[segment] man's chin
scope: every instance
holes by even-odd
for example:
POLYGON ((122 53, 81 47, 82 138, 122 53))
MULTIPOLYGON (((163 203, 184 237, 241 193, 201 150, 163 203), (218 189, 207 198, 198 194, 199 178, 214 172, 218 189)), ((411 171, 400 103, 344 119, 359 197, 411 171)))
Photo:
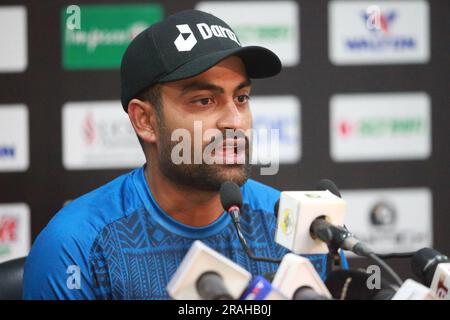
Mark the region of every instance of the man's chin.
POLYGON ((216 165, 214 169, 215 169, 215 174, 218 181, 219 179, 222 183, 226 181, 230 181, 234 182, 240 186, 244 184, 248 180, 250 171, 250 167, 245 165, 239 164, 240 165, 236 164, 232 165, 216 165))
POLYGON ((250 174, 251 164, 217 164, 209 165, 205 164, 197 165, 175 165, 169 162, 160 162, 160 164, 167 164, 160 167, 162 173, 174 183, 188 187, 197 190, 213 192, 219 191, 223 182, 228 181, 232 181, 241 187, 248 179, 250 174))

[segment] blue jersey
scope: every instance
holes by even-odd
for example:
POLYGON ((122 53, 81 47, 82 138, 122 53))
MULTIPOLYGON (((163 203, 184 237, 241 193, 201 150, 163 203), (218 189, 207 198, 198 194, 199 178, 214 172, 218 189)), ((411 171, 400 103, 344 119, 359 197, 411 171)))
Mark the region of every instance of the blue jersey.
MULTIPOLYGON (((255 276, 276 271, 277 264, 265 262, 257 262, 250 260, 242 248, 229 215, 225 212, 213 223, 204 227, 193 227, 182 224, 172 218, 160 208, 150 192, 144 176, 144 168, 141 167, 71 202, 59 211, 37 238, 26 261, 24 276, 24 299, 170 299, 165 288, 193 242, 198 239, 243 267, 255 276)), ((274 205, 280 195, 279 191, 249 179, 241 188, 244 202, 241 219, 242 231, 255 255, 276 258, 281 257, 288 251, 274 242, 276 223, 273 211, 274 205)), ((326 255, 310 255, 310 259, 323 279, 326 273, 326 255)))

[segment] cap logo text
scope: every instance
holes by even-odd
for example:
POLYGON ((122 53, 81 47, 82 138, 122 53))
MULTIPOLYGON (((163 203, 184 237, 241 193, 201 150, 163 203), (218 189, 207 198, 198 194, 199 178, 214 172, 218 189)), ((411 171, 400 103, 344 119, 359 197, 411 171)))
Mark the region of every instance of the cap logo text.
MULTIPOLYGON (((198 23, 196 25, 199 32, 204 41, 213 37, 222 38, 228 38, 237 43, 240 47, 240 44, 234 32, 228 28, 217 25, 212 25, 210 26, 205 23, 198 23)), ((175 45, 178 51, 191 51, 196 44, 198 42, 188 24, 184 24, 182 25, 176 25, 180 33, 174 42, 175 45)))

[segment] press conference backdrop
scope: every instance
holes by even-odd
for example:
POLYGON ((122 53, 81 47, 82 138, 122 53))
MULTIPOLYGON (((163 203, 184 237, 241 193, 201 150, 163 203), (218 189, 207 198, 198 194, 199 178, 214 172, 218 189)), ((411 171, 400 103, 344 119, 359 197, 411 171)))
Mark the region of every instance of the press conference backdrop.
MULTIPOLYGON (((251 103, 255 128, 279 129, 279 151, 281 164, 277 175, 261 175, 259 170, 253 170, 253 178, 282 190, 309 190, 321 178, 329 178, 337 183, 348 203, 347 226, 358 236, 371 244, 379 252, 411 251, 430 245, 450 255, 450 93, 450 6, 447 0, 389 1, 191 1, 31 1, 3 0, 0 5, 0 261, 27 254, 33 240, 65 202, 81 195, 144 163, 144 159, 128 118, 120 106, 119 67, 121 56, 130 40, 147 26, 178 10, 195 8, 211 12, 228 22, 235 30, 243 44, 257 44, 269 47, 279 55, 284 67, 280 75, 270 79, 255 81, 251 103)), ((408 261, 394 260, 391 264, 404 276, 411 276, 408 261)), ((352 258, 352 266, 366 266, 367 261, 352 258)))

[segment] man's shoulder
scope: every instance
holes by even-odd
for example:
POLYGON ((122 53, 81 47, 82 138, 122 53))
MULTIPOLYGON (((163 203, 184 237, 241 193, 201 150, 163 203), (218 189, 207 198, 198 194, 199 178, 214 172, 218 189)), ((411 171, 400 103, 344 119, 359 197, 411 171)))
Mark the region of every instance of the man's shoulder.
POLYGON ((248 204, 253 210, 259 210, 267 212, 273 212, 274 206, 278 200, 280 196, 280 191, 272 187, 251 179, 249 179, 241 188, 243 196, 243 200, 244 204, 248 204))
POLYGON ((68 238, 67 237, 75 238, 81 242, 85 237, 88 242, 92 242, 96 235, 107 225, 131 213, 136 207, 139 201, 133 198, 139 197, 129 189, 134 187, 130 180, 137 170, 132 171, 117 177, 113 180, 71 201, 58 211, 41 233, 47 236, 68 238))
POLYGON ((60 210, 56 214, 38 236, 33 244, 26 262, 24 276, 24 297, 33 299, 38 298, 94 298, 92 279, 90 277, 90 259, 95 241, 104 229, 116 221, 133 214, 142 206, 142 202, 137 194, 134 179, 134 174, 139 173, 140 168, 120 176, 98 188, 76 199, 71 201, 60 210), (65 287, 66 279, 66 269, 72 266, 76 266, 80 269, 85 281, 84 290, 69 290, 65 287))

